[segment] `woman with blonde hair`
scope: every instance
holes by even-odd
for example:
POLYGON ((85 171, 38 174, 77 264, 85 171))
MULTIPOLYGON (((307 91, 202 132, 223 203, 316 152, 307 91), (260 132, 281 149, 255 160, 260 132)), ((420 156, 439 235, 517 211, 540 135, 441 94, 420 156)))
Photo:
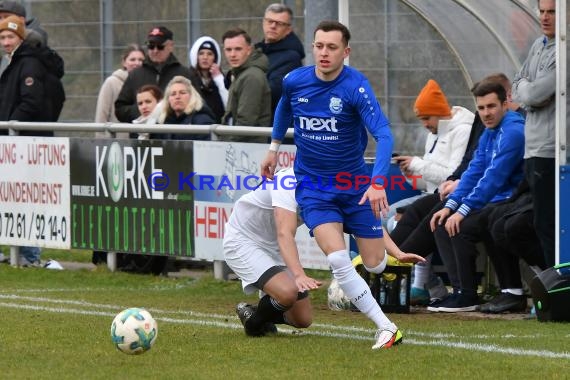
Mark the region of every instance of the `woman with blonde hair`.
MULTIPOLYGON (((158 118, 158 123, 163 124, 210 125, 215 123, 215 117, 200 95, 187 78, 182 76, 175 76, 168 84, 165 91, 162 110, 158 118)), ((164 134, 151 134, 151 139, 175 139, 180 140, 184 139, 193 140, 209 140, 209 134, 164 134)))

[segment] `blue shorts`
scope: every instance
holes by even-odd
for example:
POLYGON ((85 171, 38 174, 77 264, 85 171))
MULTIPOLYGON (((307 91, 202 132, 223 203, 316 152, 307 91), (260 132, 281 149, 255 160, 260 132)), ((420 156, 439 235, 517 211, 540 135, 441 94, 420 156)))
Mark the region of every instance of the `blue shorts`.
POLYGON ((376 219, 368 202, 362 205, 357 204, 367 189, 365 188, 360 192, 356 193, 343 191, 333 192, 328 192, 312 188, 309 186, 298 186, 296 189, 296 199, 299 205, 302 219, 310 231, 312 237, 314 228, 321 224, 337 222, 343 224, 344 232, 358 237, 367 238, 383 238, 383 233, 381 220, 376 219))

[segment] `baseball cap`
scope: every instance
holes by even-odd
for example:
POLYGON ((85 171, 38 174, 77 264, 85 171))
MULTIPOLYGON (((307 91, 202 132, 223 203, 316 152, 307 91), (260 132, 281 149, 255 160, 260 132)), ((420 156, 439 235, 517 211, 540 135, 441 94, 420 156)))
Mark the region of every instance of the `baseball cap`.
POLYGON ((158 26, 152 28, 149 32, 147 38, 147 43, 153 43, 162 45, 168 40, 173 40, 173 34, 170 30, 163 26, 158 26))

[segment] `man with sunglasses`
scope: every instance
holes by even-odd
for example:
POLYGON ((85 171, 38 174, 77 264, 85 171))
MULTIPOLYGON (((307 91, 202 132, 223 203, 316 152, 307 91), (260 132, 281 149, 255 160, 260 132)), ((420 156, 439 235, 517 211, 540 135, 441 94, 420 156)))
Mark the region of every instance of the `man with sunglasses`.
POLYGON ((152 84, 156 85, 164 91, 170 80, 176 76, 180 75, 190 79, 191 75, 190 70, 179 62, 173 53, 174 48, 173 35, 172 31, 163 26, 156 26, 151 29, 147 37, 146 46, 148 50, 147 55, 141 67, 137 68, 130 72, 115 103, 115 112, 119 121, 129 123, 140 116, 136 102, 136 93, 138 89, 144 85, 152 84))
POLYGON ((274 113, 282 93, 282 81, 284 76, 294 69, 302 66, 305 55, 303 45, 299 38, 293 31, 292 23, 293 19, 293 12, 287 5, 279 3, 269 4, 265 11, 262 26, 263 26, 264 40, 255 44, 255 47, 261 50, 269 59, 269 68, 267 72, 267 76, 271 90, 272 100, 272 115, 274 113))

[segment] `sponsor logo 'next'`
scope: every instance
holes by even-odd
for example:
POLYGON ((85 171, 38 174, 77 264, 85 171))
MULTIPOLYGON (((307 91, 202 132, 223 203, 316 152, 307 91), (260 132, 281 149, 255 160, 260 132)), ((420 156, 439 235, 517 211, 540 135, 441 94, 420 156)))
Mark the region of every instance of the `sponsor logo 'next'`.
POLYGON ((315 118, 303 117, 299 117, 300 128, 304 130, 311 131, 321 131, 334 132, 338 132, 336 125, 337 121, 335 117, 328 119, 315 118))

